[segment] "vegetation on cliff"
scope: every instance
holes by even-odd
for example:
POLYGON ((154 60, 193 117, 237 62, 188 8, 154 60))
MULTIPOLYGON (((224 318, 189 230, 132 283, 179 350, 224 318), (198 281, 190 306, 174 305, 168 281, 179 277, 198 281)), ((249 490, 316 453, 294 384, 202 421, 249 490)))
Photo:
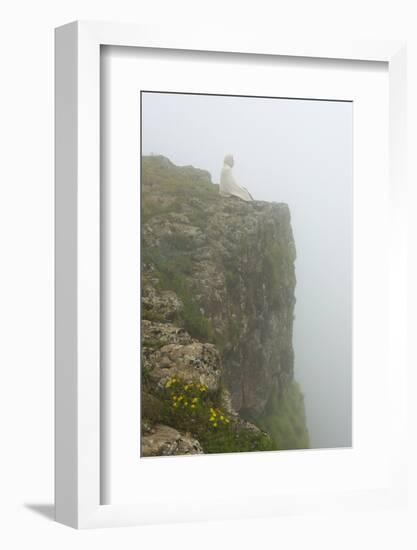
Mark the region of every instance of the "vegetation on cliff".
POLYGON ((297 382, 292 381, 280 396, 272 394, 263 413, 257 417, 250 418, 253 422, 270 435, 277 449, 283 450, 298 449, 305 449, 309 448, 309 436, 306 424, 304 401, 303 395, 297 382))
POLYGON ((147 454, 169 454, 250 451, 309 447, 302 394, 293 378, 294 355, 292 345, 295 274, 294 268, 295 250, 288 207, 284 204, 260 202, 246 203, 234 198, 222 198, 207 172, 190 167, 177 167, 164 157, 152 156, 142 158, 142 449, 147 454))
POLYGON ((226 410, 222 394, 223 390, 220 386, 213 390, 198 382, 187 381, 187 378, 174 376, 166 381, 162 387, 154 387, 144 384, 142 413, 144 418, 142 425, 146 433, 152 433, 152 428, 150 423, 166 425, 174 428, 180 433, 188 434, 198 441, 204 453, 221 453, 272 450, 276 449, 272 438, 265 432, 238 417, 234 411, 226 410))

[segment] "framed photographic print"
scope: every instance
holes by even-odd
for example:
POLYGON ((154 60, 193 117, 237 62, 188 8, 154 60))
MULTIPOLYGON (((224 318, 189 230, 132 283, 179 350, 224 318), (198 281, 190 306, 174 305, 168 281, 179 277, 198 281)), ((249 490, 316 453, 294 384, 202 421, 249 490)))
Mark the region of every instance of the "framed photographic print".
POLYGON ((224 32, 213 38, 208 31, 176 33, 128 25, 77 22, 56 30, 56 520, 77 527, 261 516, 339 507, 343 509, 402 503, 405 493, 404 453, 405 393, 405 297, 396 290, 404 284, 406 270, 402 245, 404 234, 404 44, 386 41, 293 45, 268 36, 251 40, 224 32))

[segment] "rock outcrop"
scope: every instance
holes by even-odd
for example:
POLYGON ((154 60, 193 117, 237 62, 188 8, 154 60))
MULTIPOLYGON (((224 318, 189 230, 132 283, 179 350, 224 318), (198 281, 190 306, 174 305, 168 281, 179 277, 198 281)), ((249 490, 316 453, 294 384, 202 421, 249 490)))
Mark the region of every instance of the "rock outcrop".
POLYGON ((146 382, 151 389, 161 390, 173 377, 203 385, 210 392, 222 391, 222 410, 229 410, 229 418, 238 425, 260 431, 246 420, 254 422, 269 413, 272 399, 275 403, 293 382, 294 355, 292 343, 295 279, 294 261, 296 256, 288 205, 258 201, 244 202, 237 198, 222 198, 207 172, 190 167, 177 167, 164 157, 152 156, 142 158, 142 369, 146 374, 146 382))
POLYGON ((142 436, 142 452, 144 456, 164 456, 175 455, 198 454, 204 454, 199 442, 191 437, 190 434, 182 434, 176 430, 170 427, 157 424, 142 436))

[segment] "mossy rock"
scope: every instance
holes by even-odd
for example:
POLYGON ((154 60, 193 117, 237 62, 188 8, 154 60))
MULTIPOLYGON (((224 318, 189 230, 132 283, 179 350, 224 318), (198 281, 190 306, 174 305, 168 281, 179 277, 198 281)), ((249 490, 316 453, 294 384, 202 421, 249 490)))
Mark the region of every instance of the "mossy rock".
POLYGON ((153 423, 160 422, 163 417, 164 405, 162 401, 158 398, 150 393, 142 391, 141 397, 142 417, 147 419, 153 423))

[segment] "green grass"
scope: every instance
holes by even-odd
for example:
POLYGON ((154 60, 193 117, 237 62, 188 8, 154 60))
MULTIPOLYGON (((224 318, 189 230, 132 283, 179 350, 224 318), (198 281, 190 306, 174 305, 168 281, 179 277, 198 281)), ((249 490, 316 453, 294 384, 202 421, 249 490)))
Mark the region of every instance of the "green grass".
MULTIPOLYGON (((218 186, 214 185, 208 172, 189 167, 174 167, 168 160, 158 156, 143 156, 141 165, 142 181, 142 221, 148 221, 158 215, 181 212, 184 204, 192 199, 196 205, 200 200, 203 205, 209 202, 218 200, 218 186), (159 191, 156 198, 152 196, 152 192, 148 193, 147 188, 152 189, 153 186, 159 191)), ((189 221, 199 226, 199 221, 207 216, 203 207, 197 208, 194 219, 189 221)))
POLYGON ((142 309, 141 316, 143 320, 146 320, 156 322, 162 322, 165 320, 163 315, 154 311, 153 309, 149 309, 143 305, 142 309))
POLYGON ((151 338, 147 339, 146 338, 142 340, 142 345, 153 350, 157 350, 163 346, 164 342, 160 339, 151 338))
POLYGON ((279 399, 276 394, 271 398, 267 405, 265 413, 260 417, 255 420, 255 423, 270 434, 277 448, 281 450, 290 449, 304 449, 309 448, 309 439, 305 415, 304 398, 298 384, 294 380, 279 399))
POLYGON ((242 428, 237 425, 233 425, 217 430, 209 429, 200 437, 200 441, 205 453, 223 453, 267 451, 276 450, 274 443, 268 435, 255 433, 251 430, 247 428, 242 428))
MULTIPOLYGON (((164 290, 171 290, 175 292, 182 302, 183 306, 179 318, 176 319, 191 336, 206 342, 214 342, 214 331, 210 320, 202 314, 200 307, 194 296, 194 292, 187 278, 192 270, 192 263, 190 258, 185 255, 172 250, 168 252, 164 249, 160 248, 156 249, 146 249, 143 254, 145 262, 151 263, 155 268, 155 274, 159 280, 159 287, 164 290)), ((143 318, 148 319, 150 315, 145 312, 143 318)))

